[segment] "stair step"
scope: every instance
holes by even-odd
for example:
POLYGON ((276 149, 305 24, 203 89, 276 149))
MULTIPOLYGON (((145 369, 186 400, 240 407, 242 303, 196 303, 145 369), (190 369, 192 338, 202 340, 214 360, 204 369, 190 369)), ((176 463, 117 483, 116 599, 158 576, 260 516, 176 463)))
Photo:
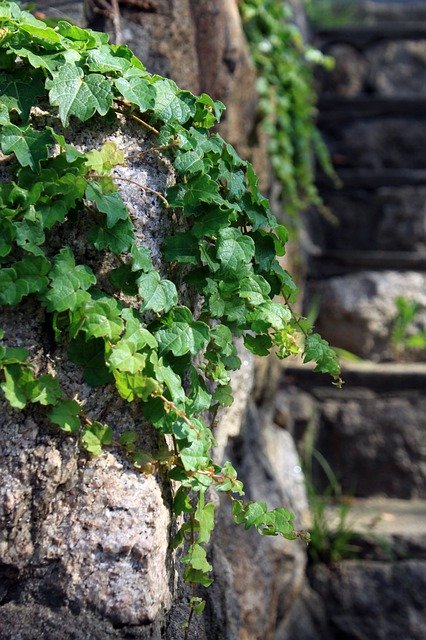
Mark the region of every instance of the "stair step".
POLYGON ((349 98, 329 93, 324 93, 321 97, 318 103, 319 116, 318 121, 320 126, 331 122, 369 117, 378 117, 382 118, 388 116, 400 115, 406 117, 426 117, 426 96, 410 97, 400 97, 360 96, 349 98))
POLYGON ((317 44, 319 40, 321 48, 334 44, 341 43, 350 44, 358 48, 363 48, 384 40, 421 40, 426 39, 426 21, 419 21, 418 23, 412 22, 386 23, 378 25, 368 26, 356 26, 329 28, 317 29, 314 38, 317 44))

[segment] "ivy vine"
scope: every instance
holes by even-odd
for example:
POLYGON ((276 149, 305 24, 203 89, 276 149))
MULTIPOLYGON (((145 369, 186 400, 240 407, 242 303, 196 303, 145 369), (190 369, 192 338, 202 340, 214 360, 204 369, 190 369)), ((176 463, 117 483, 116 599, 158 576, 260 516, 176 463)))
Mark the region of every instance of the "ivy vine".
POLYGON ((279 197, 293 222, 296 214, 312 204, 325 212, 325 208, 315 184, 315 156, 328 176, 338 183, 338 179, 331 162, 328 151, 316 126, 316 94, 314 88, 314 67, 320 65, 331 69, 333 65, 333 59, 305 43, 302 33, 294 21, 291 7, 282 0, 240 0, 239 4, 245 32, 258 73, 259 108, 262 126, 268 138, 268 151, 274 173, 280 186, 279 197))
MULTIPOLYGON (((121 399, 137 404, 142 416, 170 443, 170 448, 149 456, 139 448, 140 433, 128 430, 116 441, 113 427, 87 416, 78 397, 67 397, 55 375, 38 376, 26 350, 12 345, 14 337, 1 334, 0 359, 1 390, 12 407, 21 410, 34 403, 40 406, 49 420, 67 435, 77 437, 88 454, 98 456, 106 446, 120 449, 140 472, 161 471, 178 483, 173 506, 175 515, 188 514, 173 541, 174 546, 184 545, 184 579, 192 585, 212 583, 206 550, 214 525, 214 505, 204 499, 208 486, 228 494, 232 502, 234 521, 263 535, 281 535, 290 540, 305 534, 295 531, 292 514, 285 508, 269 510, 265 502, 245 502, 243 486, 230 462, 218 466, 212 459, 213 429, 218 408, 232 404, 230 374, 242 365, 232 338, 241 337, 248 351, 265 356, 273 349, 281 359, 297 352, 340 384, 339 365, 334 350, 290 308, 298 292, 292 279, 275 258, 284 254, 287 230, 278 224, 260 190, 252 166, 239 158, 234 149, 210 129, 219 119, 224 106, 204 94, 198 97, 180 89, 170 80, 150 74, 126 46, 109 45, 107 36, 63 22, 52 28, 12 2, 0 1, 0 145, 10 182, 0 182, 0 306, 16 306, 29 296, 45 310, 58 342, 67 346, 69 359, 83 368, 85 382, 92 386, 113 385, 121 399), (149 133, 154 151, 170 159, 176 174, 176 183, 163 193, 151 192, 173 215, 186 218, 189 230, 172 234, 164 243, 162 258, 172 266, 182 265, 186 283, 203 298, 198 316, 181 303, 175 283, 163 277, 155 268, 148 248, 136 242, 132 220, 119 192, 120 180, 114 180, 114 166, 125 163, 124 153, 111 142, 83 154, 63 136, 72 119, 88 123, 97 116, 134 122, 149 133), (108 275, 113 292, 104 290, 90 266, 79 262, 69 245, 54 253, 48 239, 63 225, 76 225, 87 210, 95 212, 85 242, 101 255, 109 255, 112 266, 108 275), (44 125, 32 115, 36 106, 48 109, 58 126, 44 125), (285 303, 273 300, 280 294, 285 303)), ((204 603, 195 596, 190 605, 199 613, 204 603)))

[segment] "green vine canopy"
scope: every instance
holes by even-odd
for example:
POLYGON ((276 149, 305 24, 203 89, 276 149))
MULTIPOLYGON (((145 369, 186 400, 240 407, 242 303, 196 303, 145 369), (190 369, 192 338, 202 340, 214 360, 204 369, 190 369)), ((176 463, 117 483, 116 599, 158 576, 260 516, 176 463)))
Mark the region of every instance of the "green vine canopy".
MULTIPOLYGON (((192 585, 209 585, 212 581, 205 549, 214 526, 214 504, 205 500, 208 486, 230 495, 235 523, 256 528, 261 535, 281 535, 291 540, 305 534, 294 531, 292 514, 284 508, 269 510, 265 503, 243 501, 244 488, 230 462, 219 466, 211 459, 217 410, 232 403, 231 373, 241 366, 233 338, 240 338, 251 353, 265 357, 273 350, 280 359, 297 353, 340 384, 340 369, 334 350, 291 309, 298 291, 292 279, 276 258, 285 254, 286 229, 278 224, 260 190, 252 165, 240 159, 234 149, 211 130, 225 107, 204 94, 198 97, 179 89, 173 81, 149 73, 126 46, 109 45, 107 36, 60 21, 53 29, 12 2, 0 2, 0 135, 2 179, 0 183, 0 306, 13 307, 30 298, 42 308, 51 324, 56 341, 67 349, 69 359, 83 368, 85 382, 96 387, 110 386, 156 429, 165 444, 157 456, 140 451, 140 433, 128 430, 117 439, 112 426, 86 414, 79 397, 67 397, 55 374, 38 374, 27 350, 13 344, 13 336, 1 332, 0 361, 1 390, 11 406, 19 411, 36 403, 39 412, 66 437, 76 437, 88 455, 99 456, 105 447, 119 449, 140 472, 164 473, 175 483, 174 514, 187 514, 172 544, 184 546, 184 579, 192 585), (88 129, 101 116, 113 127, 118 118, 141 128, 150 141, 152 150, 174 167, 175 183, 163 193, 152 191, 171 221, 186 222, 164 241, 162 263, 168 265, 168 279, 157 270, 149 249, 136 240, 134 222, 120 194, 120 181, 114 178, 114 167, 126 162, 124 151, 111 142, 82 153, 67 137, 74 123, 83 122, 88 129), (111 267, 100 279, 89 264, 82 264, 69 245, 53 248, 52 238, 63 226, 81 228, 81 217, 85 216, 85 244, 111 267), (176 273, 200 299, 196 314, 183 304, 173 278, 176 273), (37 111, 49 114, 49 118, 36 118, 37 111)), ((196 597, 192 602, 193 610, 201 611, 204 604, 196 597)))

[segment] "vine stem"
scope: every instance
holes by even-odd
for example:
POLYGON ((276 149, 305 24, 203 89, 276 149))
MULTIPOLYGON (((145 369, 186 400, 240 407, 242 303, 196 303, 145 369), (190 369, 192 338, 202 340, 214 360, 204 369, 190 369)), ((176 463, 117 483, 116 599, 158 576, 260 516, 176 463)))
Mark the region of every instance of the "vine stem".
MULTIPOLYGON (((140 184, 140 183, 131 179, 120 176, 114 175, 110 178, 117 180, 123 181, 138 187, 139 188, 144 191, 151 193, 155 195, 162 201, 166 208, 169 208, 169 204, 166 198, 159 192, 145 185, 140 184)), ((91 178, 101 179, 108 176, 104 176, 97 174, 92 174, 91 178)))
POLYGON ((154 393, 153 396, 158 398, 162 401, 164 406, 172 410, 181 418, 182 418, 187 425, 196 432, 198 438, 202 437, 201 436, 200 430, 193 424, 187 416, 184 411, 180 410, 172 401, 168 399, 163 395, 158 393, 154 393))

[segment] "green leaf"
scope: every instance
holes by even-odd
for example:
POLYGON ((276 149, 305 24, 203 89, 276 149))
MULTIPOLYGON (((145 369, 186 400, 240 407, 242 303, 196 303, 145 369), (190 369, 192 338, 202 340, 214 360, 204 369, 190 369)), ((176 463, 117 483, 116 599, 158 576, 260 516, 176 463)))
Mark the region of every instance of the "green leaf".
POLYGON ((183 264, 190 264, 197 265, 199 262, 199 252, 197 240, 187 233, 178 233, 174 235, 167 237, 164 243, 164 259, 170 262, 174 261, 183 264))
POLYGON ((200 352, 205 346, 209 339, 209 326, 202 322, 195 322, 191 324, 184 322, 174 322, 171 326, 166 327, 157 331, 155 335, 159 345, 160 354, 171 351, 173 355, 178 357, 190 353, 194 355, 200 352))
POLYGON ((75 339, 71 340, 68 349, 68 356, 72 362, 83 367, 83 373, 84 381, 91 386, 97 387, 109 383, 113 378, 105 363, 105 344, 103 338, 86 340, 84 334, 79 334, 75 339))
POLYGON ((34 377, 29 369, 18 364, 7 365, 4 369, 5 382, 1 383, 0 387, 3 391, 6 398, 10 405, 14 408, 23 409, 31 399, 31 385, 34 381, 34 377))
POLYGON ((113 433, 110 427, 95 421, 93 423, 86 427, 81 437, 81 441, 85 450, 94 456, 99 456, 102 452, 102 447, 112 444, 113 438, 113 433))
POLYGON ((180 184, 170 187, 166 193, 166 198, 171 207, 188 207, 199 204, 201 202, 223 204, 223 199, 219 193, 216 181, 206 174, 202 174, 192 179, 184 186, 180 184))
POLYGON ((90 298, 89 294, 85 293, 87 289, 96 282, 96 278, 90 269, 86 266, 80 265, 76 266, 74 256, 70 248, 66 247, 61 250, 54 260, 54 265, 48 276, 51 281, 49 290, 45 297, 47 310, 52 311, 60 312, 68 310, 74 310, 77 306, 82 304, 90 298))
POLYGON ((132 343, 125 340, 120 340, 117 344, 113 346, 109 355, 107 361, 111 369, 115 369, 119 371, 126 372, 133 374, 143 371, 146 361, 146 354, 137 353, 135 347, 132 343))
POLYGON ((46 87, 49 91, 50 104, 59 108, 59 116, 63 125, 68 126, 70 116, 73 115, 83 121, 89 120, 97 111, 100 115, 105 115, 112 105, 113 97, 110 82, 103 76, 99 74, 90 74, 86 76, 81 68, 73 64, 65 64, 54 73, 52 80, 46 80, 46 87))
POLYGON ((261 356, 267 356, 272 346, 272 340, 269 335, 246 335, 244 338, 244 344, 248 350, 256 355, 261 356))
POLYGON ((29 294, 29 286, 25 280, 19 278, 14 268, 6 268, 4 269, 0 269, 0 304, 7 305, 16 305, 21 301, 23 297, 29 294))
POLYGON ((114 370, 114 377, 116 382, 117 390, 121 397, 129 402, 133 402, 137 397, 145 401, 146 401, 153 392, 161 391, 161 386, 158 381, 150 377, 145 376, 140 373, 133 374, 129 372, 114 370))
POLYGON ((36 379, 34 383, 31 386, 31 401, 34 403, 38 403, 42 405, 54 405, 63 397, 63 393, 60 387, 58 380, 50 375, 46 374, 36 379))
POLYGON ((173 307, 177 302, 178 297, 175 285, 171 281, 162 279, 156 270, 140 276, 137 281, 139 294, 143 300, 141 311, 146 311, 150 310, 158 313, 163 311, 167 311, 173 307))
POLYGON ((212 570, 212 566, 208 562, 206 556, 206 551, 199 543, 195 543, 190 546, 187 555, 182 558, 182 563, 190 565, 191 568, 204 573, 210 572, 212 570))
POLYGON ((237 229, 230 228, 220 230, 217 248, 217 256, 221 263, 222 268, 225 273, 231 271, 236 272, 242 266, 250 262, 254 256, 255 248, 252 238, 245 236, 237 229))
POLYGON ((338 378, 340 375, 340 366, 337 354, 330 346, 326 340, 322 339, 320 335, 316 333, 307 336, 304 351, 304 362, 315 361, 316 363, 315 371, 326 373, 330 373, 333 377, 338 378))
POLYGON ((249 315, 249 320, 251 321, 253 330, 256 331, 262 332, 270 327, 279 330, 284 328, 291 319, 291 313, 289 309, 283 305, 270 301, 258 306, 255 311, 249 315))
POLYGON ((254 306, 259 305, 268 300, 268 295, 271 289, 270 286, 262 276, 254 275, 247 276, 249 277, 242 278, 238 292, 239 297, 244 299, 252 305, 254 306))
POLYGON ((119 255, 129 250, 134 241, 134 231, 132 222, 128 218, 125 220, 119 220, 111 229, 95 227, 91 229, 88 235, 88 239, 92 242, 96 249, 100 251, 107 249, 111 250, 114 254, 119 255))
POLYGON ((205 544, 209 542, 214 526, 215 507, 212 502, 205 504, 204 501, 204 494, 200 494, 200 496, 195 514, 195 518, 198 523, 199 527, 198 535, 197 539, 198 543, 205 544))
POLYGON ((153 109, 156 117, 160 119, 165 123, 176 121, 182 124, 186 122, 194 112, 179 96, 183 94, 177 87, 173 81, 166 79, 161 79, 155 82, 155 88, 156 94, 153 109))
POLYGON ((90 50, 86 59, 86 63, 88 66, 90 71, 103 74, 113 72, 123 73, 131 67, 131 62, 123 57, 115 55, 111 50, 110 46, 106 45, 101 46, 101 47, 90 50))
POLYGON ((45 160, 48 156, 48 148, 52 145, 53 141, 52 134, 48 131, 38 131, 29 126, 22 129, 12 124, 3 127, 0 133, 1 150, 6 154, 14 153, 19 163, 23 166, 28 166, 35 170, 37 169, 41 160, 45 160))
POLYGON ((58 425, 62 430, 68 433, 74 433, 78 431, 80 427, 80 420, 79 416, 81 411, 81 408, 78 402, 74 400, 70 400, 66 399, 59 402, 49 413, 49 418, 53 423, 58 425))
POLYGON ((115 85, 122 96, 127 100, 139 107, 140 111, 144 112, 154 108, 157 93, 156 90, 156 85, 152 85, 147 79, 140 77, 132 77, 129 79, 119 78, 114 81, 115 85))
POLYGON ((17 245, 23 248, 24 250, 37 256, 43 257, 45 255, 39 245, 44 244, 45 238, 42 222, 39 219, 34 221, 25 219, 21 222, 15 222, 16 240, 17 245))
POLYGON ((27 71, 21 71, 17 69, 10 73, 0 73, 0 92, 2 104, 10 111, 14 110, 20 115, 23 122, 27 122, 30 112, 31 107, 35 105, 37 96, 43 95, 44 91, 43 80, 43 76, 35 71, 30 76, 27 71))
POLYGON ((132 271, 138 271, 140 270, 146 272, 152 271, 153 269, 152 261, 150 252, 148 248, 144 246, 138 246, 133 244, 130 251, 132 258, 132 271))
POLYGON ((90 299, 73 313, 69 331, 71 336, 75 337, 79 330, 85 332, 89 337, 94 338, 106 337, 114 341, 118 339, 121 334, 123 327, 123 322, 121 318, 121 308, 118 302, 114 299, 105 295, 90 299))

